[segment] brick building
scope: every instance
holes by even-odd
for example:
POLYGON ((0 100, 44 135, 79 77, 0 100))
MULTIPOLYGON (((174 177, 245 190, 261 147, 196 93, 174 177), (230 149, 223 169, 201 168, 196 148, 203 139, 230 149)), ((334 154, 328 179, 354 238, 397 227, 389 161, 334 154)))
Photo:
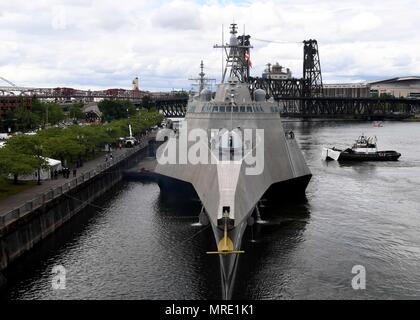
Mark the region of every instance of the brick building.
POLYGON ((10 96, 0 96, 0 120, 1 120, 5 119, 8 111, 10 110, 14 110, 18 109, 21 104, 21 102, 26 109, 31 110, 32 106, 32 98, 28 97, 10 96))

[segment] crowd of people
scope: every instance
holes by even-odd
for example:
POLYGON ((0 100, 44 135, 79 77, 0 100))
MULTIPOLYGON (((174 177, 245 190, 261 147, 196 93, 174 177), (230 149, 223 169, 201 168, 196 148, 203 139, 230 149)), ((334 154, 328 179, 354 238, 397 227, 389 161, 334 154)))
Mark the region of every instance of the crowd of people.
MULTIPOLYGON (((52 180, 56 180, 61 176, 66 179, 69 179, 70 177, 71 172, 70 168, 66 167, 64 167, 60 170, 55 170, 51 171, 51 178, 52 180)), ((76 177, 77 175, 77 169, 75 166, 72 171, 73 177, 76 177)))

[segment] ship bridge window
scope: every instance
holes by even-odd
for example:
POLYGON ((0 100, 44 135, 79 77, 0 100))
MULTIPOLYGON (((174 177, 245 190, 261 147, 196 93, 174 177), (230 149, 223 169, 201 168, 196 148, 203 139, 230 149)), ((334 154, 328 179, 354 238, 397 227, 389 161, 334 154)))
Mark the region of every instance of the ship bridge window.
POLYGON ((233 112, 238 112, 239 111, 237 106, 234 106, 233 108, 233 112))
POLYGON ((212 110, 212 112, 218 112, 218 107, 216 106, 214 106, 212 110))
POLYGON ((230 113, 231 111, 232 113, 232 107, 231 106, 227 106, 226 108, 226 112, 230 113))
POLYGON ((240 112, 245 112, 246 110, 244 106, 241 106, 240 108, 240 112))
POLYGON ((247 112, 253 112, 252 107, 248 106, 247 108, 247 112))
POLYGON ((226 107, 222 106, 219 108, 219 112, 225 112, 225 108, 226 107))

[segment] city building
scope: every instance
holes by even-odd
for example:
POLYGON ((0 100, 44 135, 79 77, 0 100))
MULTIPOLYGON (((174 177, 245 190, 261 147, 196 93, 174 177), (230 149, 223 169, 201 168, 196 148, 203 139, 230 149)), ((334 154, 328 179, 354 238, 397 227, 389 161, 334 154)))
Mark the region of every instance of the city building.
POLYGON ((370 97, 371 95, 370 91, 371 91, 369 83, 365 82, 359 83, 353 83, 331 84, 323 84, 323 92, 324 96, 333 97, 344 97, 359 98, 370 97))
POLYGON ((330 84, 323 84, 324 96, 335 97, 351 97, 355 98, 366 97, 387 96, 399 98, 420 98, 420 77, 411 76, 413 77, 400 77, 383 80, 354 83, 330 84))
POLYGON ((139 91, 139 79, 137 76, 132 82, 132 90, 137 91, 139 91))
POLYGON ((377 96, 389 95, 398 98, 420 98, 420 77, 412 76, 410 77, 399 77, 386 80, 376 81, 370 82, 371 94, 377 96))
POLYGON ((267 64, 267 68, 263 71, 262 78, 265 79, 282 80, 291 79, 292 77, 292 73, 290 69, 289 68, 285 68, 278 63, 274 64, 275 65, 267 64))
POLYGON ((21 104, 28 110, 31 110, 32 106, 32 98, 28 97, 10 96, 0 96, 0 120, 4 120, 5 119, 7 114, 10 110, 14 110, 18 109, 21 104))

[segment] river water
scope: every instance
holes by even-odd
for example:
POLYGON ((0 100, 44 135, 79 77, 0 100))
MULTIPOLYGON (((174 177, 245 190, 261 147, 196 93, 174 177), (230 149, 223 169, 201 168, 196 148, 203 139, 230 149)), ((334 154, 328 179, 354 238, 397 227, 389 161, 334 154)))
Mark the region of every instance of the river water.
MULTIPOLYGON (((242 245, 247 254, 241 256, 232 299, 420 299, 420 123, 385 122, 383 128, 374 128, 370 122, 290 122, 284 123, 286 127, 294 130, 313 176, 307 191, 307 199, 299 203, 286 203, 274 212, 261 212, 267 223, 248 228, 242 245), (344 165, 334 162, 327 163, 320 160, 321 147, 325 145, 341 147, 349 146, 360 133, 377 136, 379 149, 396 150, 403 154, 399 162, 344 165), (358 264, 366 269, 366 290, 352 289, 352 268, 358 264)), ((160 199, 158 186, 154 183, 124 182, 47 240, 14 266, 8 275, 9 283, 1 297, 9 299, 220 299, 222 294, 218 257, 205 255, 206 251, 216 249, 211 229, 197 225, 198 206, 173 208, 165 206, 160 199), (66 290, 52 289, 53 266, 62 265, 66 270, 66 290)))

